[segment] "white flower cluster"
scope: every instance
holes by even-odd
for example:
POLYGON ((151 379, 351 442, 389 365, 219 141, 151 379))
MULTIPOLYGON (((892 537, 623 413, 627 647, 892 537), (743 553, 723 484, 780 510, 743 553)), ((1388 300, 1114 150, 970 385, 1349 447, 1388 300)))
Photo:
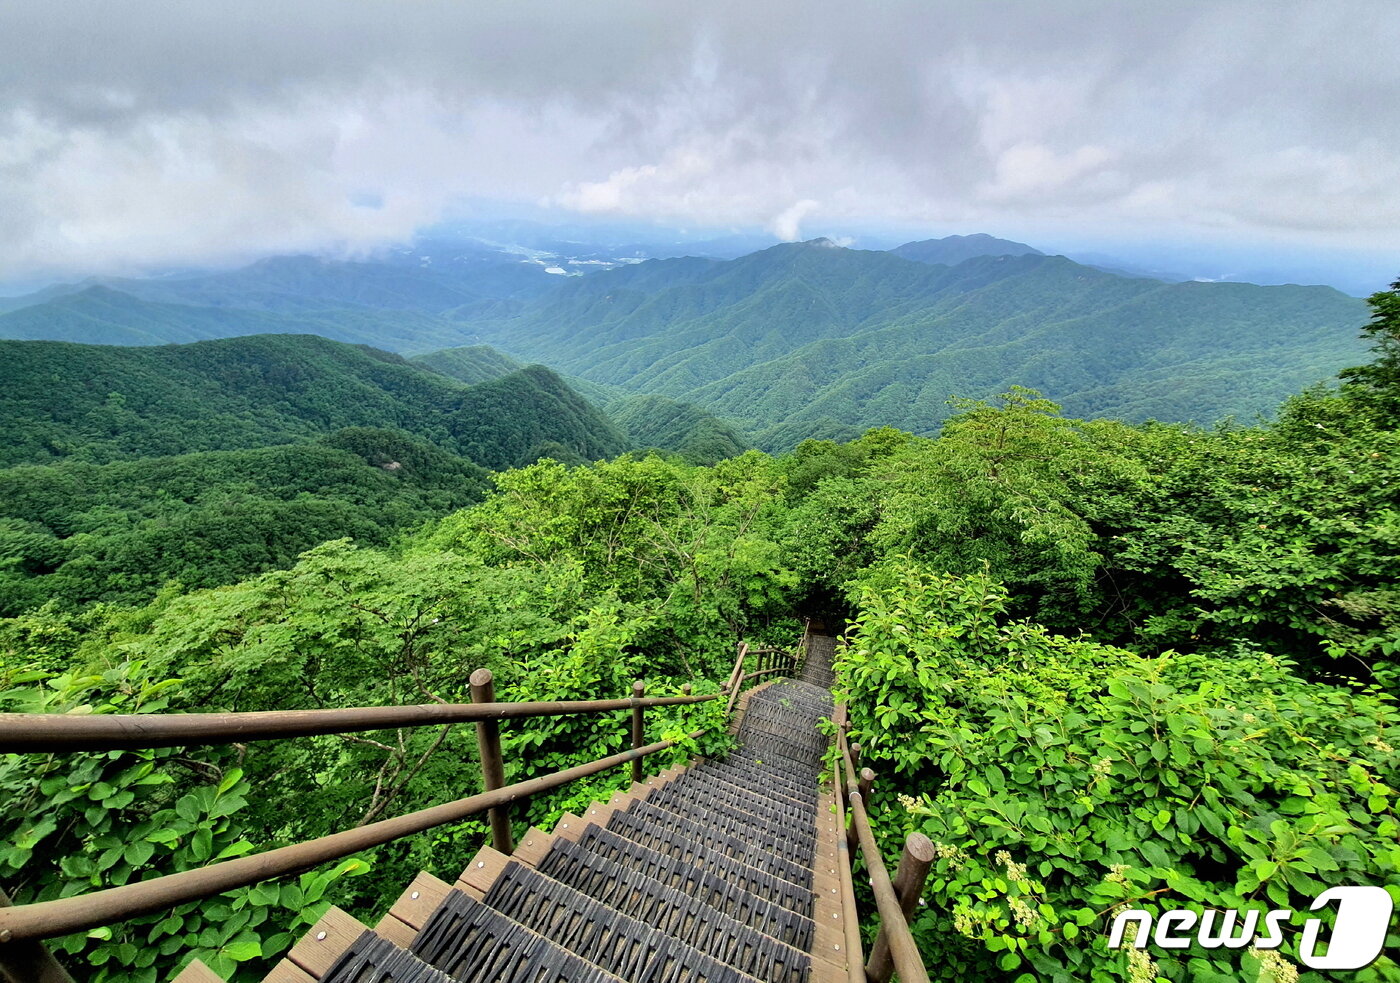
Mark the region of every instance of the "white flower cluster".
POLYGON ((1018 882, 1026 880, 1027 870, 1026 865, 1014 863, 1008 851, 1002 850, 995 853, 995 861, 1004 867, 1008 881, 1018 882))
POLYGON ((1039 913, 1028 905, 1023 898, 1016 896, 1008 897, 1008 903, 1017 924, 1023 928, 1031 926, 1039 920, 1039 913))
POLYGON ((949 860, 955 867, 965 866, 969 858, 965 851, 958 847, 945 844, 938 842, 933 843, 935 855, 939 859, 949 860))
POLYGON ((1298 968, 1279 954, 1277 950, 1260 950, 1251 946, 1249 951, 1259 962, 1261 971, 1259 979, 1260 983, 1298 983, 1299 977, 1298 968))
POLYGON ((1147 954, 1145 950, 1130 948, 1128 952, 1129 973, 1128 977, 1129 983, 1154 983, 1158 975, 1156 964, 1147 954))

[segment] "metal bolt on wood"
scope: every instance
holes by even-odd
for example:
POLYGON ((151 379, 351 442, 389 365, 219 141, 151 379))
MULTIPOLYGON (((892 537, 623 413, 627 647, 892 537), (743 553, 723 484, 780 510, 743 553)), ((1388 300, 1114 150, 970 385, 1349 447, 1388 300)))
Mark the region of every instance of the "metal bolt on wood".
MULTIPOLYGON (((505 785, 504 766, 498 724, 495 720, 481 720, 476 723, 476 728, 484 791, 493 791, 505 785)), ((513 851, 509 806, 502 805, 489 809, 493 848, 504 854, 511 855, 513 851)), ((482 667, 471 674, 470 681, 471 696, 473 704, 486 704, 495 702, 493 673, 482 667)))

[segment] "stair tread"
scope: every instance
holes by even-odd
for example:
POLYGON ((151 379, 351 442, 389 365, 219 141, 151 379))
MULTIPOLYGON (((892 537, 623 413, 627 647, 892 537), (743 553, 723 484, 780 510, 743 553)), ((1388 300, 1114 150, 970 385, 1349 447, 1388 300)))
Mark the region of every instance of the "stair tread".
POLYGON ((800 887, 811 889, 811 870, 764 850, 762 845, 735 839, 719 831, 707 828, 691 820, 651 807, 649 812, 644 802, 638 802, 630 809, 614 813, 607 823, 607 828, 655 848, 657 843, 663 844, 668 852, 685 859, 705 849, 721 853, 746 865, 782 877, 800 887))
POLYGON ((458 890, 448 894, 414 942, 410 951, 424 962, 446 973, 450 979, 464 983, 616 983, 618 977, 458 890))
POLYGON ((644 870, 656 880, 674 886, 685 885, 687 890, 701 890, 707 876, 712 876, 742 892, 809 919, 812 911, 812 891, 779 876, 754 868, 717 851, 700 850, 691 862, 651 848, 598 824, 589 824, 577 842, 582 846, 632 869, 644 870))
POLYGON ((371 931, 366 930, 346 949, 321 979, 321 983, 452 983, 453 978, 371 931))
POLYGON ((573 841, 557 840, 536 868, 542 873, 568 885, 599 902, 631 916, 662 926, 675 922, 680 924, 696 916, 696 909, 703 909, 709 932, 735 934, 738 928, 759 934, 798 951, 806 952, 811 940, 811 920, 736 890, 729 890, 716 878, 711 878, 706 892, 684 891, 655 879, 642 870, 630 869, 573 841))
POLYGON ((809 822, 807 830, 797 833, 772 828, 750 818, 697 807, 688 807, 673 803, 656 804, 646 800, 639 800, 627 807, 626 812, 659 825, 678 825, 685 822, 697 835, 724 836, 747 854, 761 854, 769 866, 758 865, 765 869, 802 871, 795 882, 802 884, 814 857, 813 824, 809 822))
POLYGON ((734 970, 734 980, 759 979, 776 983, 804 983, 810 956, 709 909, 676 897, 656 897, 645 919, 601 902, 571 886, 514 860, 508 864, 487 893, 484 903, 548 938, 562 942, 570 950, 624 979, 633 979, 660 962, 680 962, 707 979, 729 976, 720 967, 734 970))

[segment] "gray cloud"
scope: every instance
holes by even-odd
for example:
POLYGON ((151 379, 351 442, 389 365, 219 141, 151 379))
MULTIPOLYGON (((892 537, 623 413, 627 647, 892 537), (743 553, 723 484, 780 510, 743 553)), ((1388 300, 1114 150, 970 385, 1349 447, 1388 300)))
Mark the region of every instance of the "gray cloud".
POLYGON ((583 5, 416 0, 181 2, 174 0, 12 0, 0 8, 0 279, 236 260, 279 250, 357 250, 404 237, 469 196, 541 201, 590 214, 665 218, 690 223, 759 224, 796 236, 805 222, 899 221, 952 231, 1094 229, 1106 235, 1206 234, 1400 252, 1400 9, 1388 0, 1320 2, 881 2, 605 2, 583 5))

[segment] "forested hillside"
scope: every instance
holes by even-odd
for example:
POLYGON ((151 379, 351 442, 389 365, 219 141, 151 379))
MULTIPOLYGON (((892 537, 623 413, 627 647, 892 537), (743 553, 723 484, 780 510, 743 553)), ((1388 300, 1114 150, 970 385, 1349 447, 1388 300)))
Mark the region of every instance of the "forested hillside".
POLYGON ((182 346, 131 348, 2 342, 0 417, 7 437, 0 445, 0 477, 0 616, 11 616, 52 602, 67 606, 96 602, 144 602, 168 582, 185 588, 212 587, 292 564, 301 552, 326 541, 349 537, 364 545, 388 545, 396 535, 482 499, 488 488, 487 471, 512 468, 545 457, 574 464, 609 458, 635 447, 657 448, 703 464, 739 454, 750 445, 710 414, 656 397, 624 397, 618 425, 545 367, 521 365, 486 348, 458 349, 413 364, 389 353, 305 336, 266 335, 182 346), (485 380, 469 386, 447 376, 485 380))
POLYGON ((848 250, 822 240, 776 247, 729 262, 668 259, 605 272, 536 298, 511 317, 474 320, 472 330, 498 346, 584 378, 697 403, 758 435, 762 446, 783 449, 805 426, 824 421, 854 427, 888 424, 930 433, 948 416, 951 396, 984 396, 1021 383, 1054 391, 1072 414, 1209 423, 1228 414, 1245 419, 1271 412, 1288 393, 1330 376, 1362 355, 1353 326, 1365 312, 1363 303, 1326 287, 1263 287, 1247 284, 1168 283, 1119 276, 1053 256, 980 256, 951 267, 912 262, 887 253, 848 250))
MULTIPOLYGON (((104 286, 93 286, 43 303, 0 314, 0 339, 50 340, 109 345, 143 345, 174 344, 255 334, 313 334, 333 340, 388 349, 424 350, 457 344, 464 337, 458 325, 431 312, 419 310, 384 310, 371 307, 290 305, 284 310, 239 306, 198 306, 187 303, 144 299, 104 286)), ((244 297, 245 302, 256 303, 255 297, 244 297)))
MULTIPOLYGON (((1400 894, 1400 563, 1400 287, 1372 298, 1371 362, 1345 373, 1341 386, 1295 393, 1272 423, 1212 427, 1076 419, 1027 388, 960 404, 935 438, 882 427, 849 442, 809 440, 777 458, 754 450, 710 466, 649 454, 573 466, 549 459, 497 474, 485 499, 385 543, 337 539, 304 552, 293 565, 208 589, 169 588, 146 601, 84 596, 84 563, 107 563, 124 531, 166 514, 202 518, 192 470, 241 467, 237 457, 174 460, 158 481, 180 501, 149 505, 138 462, 14 469, 25 518, 6 527, 8 542, 94 527, 91 559, 74 543, 31 590, 76 583, 75 593, 0 621, 0 672, 7 709, 76 712, 288 709, 466 699, 469 671, 491 667, 503 700, 621 696, 643 676, 651 693, 716 690, 739 638, 791 645, 808 610, 845 620, 836 684, 877 782, 868 806, 889 860, 913 829, 935 841, 935 867, 912 927, 929 965, 955 979, 1311 983, 1331 978, 1300 966, 1300 925, 1324 888, 1369 883, 1400 894), (1158 914, 1176 908, 1292 911, 1279 948, 1108 949, 1107 926, 1124 905, 1158 914)), ((222 748, 3 760, 0 861, 17 902, 79 892, 313 836, 475 791, 479 782, 468 728, 373 741, 330 737, 222 748)), ((281 887, 257 887, 62 941, 62 951, 96 980, 156 982, 192 957, 251 980, 332 902, 370 918, 421 868, 454 877, 486 831, 473 821, 392 845, 281 887)), ((565 718, 504 729, 512 780, 623 748, 621 719, 565 718)), ((499 389, 459 388, 390 357, 314 341, 358 399, 405 380, 497 413, 499 389)), ((383 484, 348 458, 385 472, 380 434, 352 431, 305 450, 338 461, 371 509, 383 484)), ((541 825, 629 780, 603 776, 530 801, 516 821, 541 825)), ((450 471, 423 449, 410 466, 415 496, 476 493, 476 471, 450 471)), ((200 345, 130 364, 137 379, 164 380, 153 365, 180 364, 183 386, 208 384, 186 360, 221 350, 200 345)), ((658 736, 717 722, 708 704, 651 721, 658 736)), ((1394 925, 1385 954, 1352 977, 1360 983, 1400 980, 1394 925)), ((290 447, 254 492, 298 495, 290 447)), ((314 402, 292 375, 287 407, 344 408, 340 388, 314 402)), ((526 379, 563 407, 549 375, 531 368, 526 379)), ((43 379, 64 382, 59 362, 39 362, 43 379)), ((1084 292, 1125 289, 1085 275, 1084 292)), ((29 402, 29 422, 62 406, 29 402)), ((208 429, 217 417, 193 415, 184 429, 208 429)), ((112 436, 97 460, 130 448, 112 436)), ((257 375, 234 359, 225 379, 257 375)))
POLYGON ((486 345, 457 347, 414 356, 410 360, 415 364, 429 368, 462 382, 471 384, 493 380, 523 368, 522 364, 486 345))
POLYGON ((727 422, 693 405, 653 395, 637 395, 618 398, 604 405, 611 417, 627 434, 635 447, 674 450, 691 463, 712 463, 741 454, 752 446, 745 436, 727 422))
POLYGON ((73 458, 96 462, 197 451, 240 449, 309 439, 347 427, 387 427, 403 430, 461 455, 470 446, 495 447, 494 467, 529 461, 530 444, 512 442, 527 437, 534 443, 553 441, 585 460, 611 456, 626 449, 616 429, 548 370, 537 367, 494 380, 481 392, 387 352, 305 336, 264 335, 173 346, 126 348, 39 342, 0 342, 0 422, 8 436, 0 450, 0 464, 37 463, 73 458), (509 413, 499 411, 502 398, 510 400, 509 413))
POLYGON ((141 603, 170 581, 186 588, 217 586, 294 563, 300 553, 330 539, 350 537, 366 545, 389 545, 397 531, 409 529, 481 499, 489 486, 484 468, 400 431, 349 427, 312 442, 242 450, 213 451, 97 464, 80 461, 0 468, 0 616, 11 616, 53 601, 65 607, 96 601, 141 603))

